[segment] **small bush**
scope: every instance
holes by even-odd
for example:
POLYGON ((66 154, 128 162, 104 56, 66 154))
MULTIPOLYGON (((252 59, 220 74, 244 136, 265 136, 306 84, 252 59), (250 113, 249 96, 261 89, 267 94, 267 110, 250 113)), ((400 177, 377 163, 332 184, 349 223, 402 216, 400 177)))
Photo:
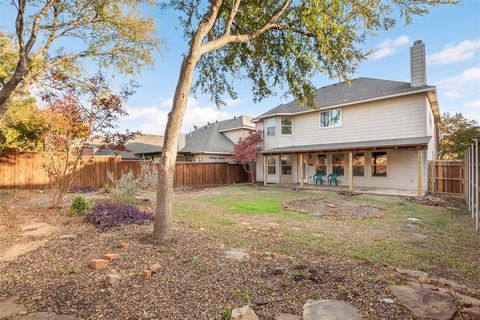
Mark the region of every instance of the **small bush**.
POLYGON ((95 188, 87 186, 88 187, 74 187, 69 189, 68 193, 91 193, 99 191, 97 188, 95 188))
POLYGON ((116 180, 111 172, 107 172, 107 176, 111 182, 108 193, 110 198, 113 203, 135 203, 135 197, 137 190, 137 183, 131 170, 127 174, 123 175, 120 179, 116 180))
POLYGON ((125 204, 102 204, 100 205, 96 205, 86 216, 86 220, 96 225, 100 231, 106 231, 110 229, 117 228, 130 224, 143 224, 153 220, 153 215, 134 206, 125 204))
POLYGON ((158 171, 156 165, 151 161, 142 161, 141 163, 141 167, 140 174, 136 180, 138 188, 142 188, 147 189, 155 187, 157 183, 158 175, 158 171))
POLYGON ((87 199, 81 196, 76 196, 74 198, 70 208, 70 214, 74 216, 79 216, 84 214, 90 210, 92 209, 92 203, 87 199))

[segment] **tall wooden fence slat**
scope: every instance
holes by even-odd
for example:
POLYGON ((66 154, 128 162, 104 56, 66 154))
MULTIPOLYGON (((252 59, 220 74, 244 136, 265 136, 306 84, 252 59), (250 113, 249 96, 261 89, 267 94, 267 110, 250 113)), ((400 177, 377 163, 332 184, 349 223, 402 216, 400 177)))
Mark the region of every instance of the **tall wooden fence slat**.
POLYGON ((480 152, 479 141, 477 140, 464 152, 465 166, 465 187, 464 194, 467 205, 472 218, 475 222, 476 231, 480 230, 480 152))
MULTIPOLYGON (((43 165, 44 161, 41 153, 27 152, 19 152, 14 149, 2 149, 0 153, 0 189, 11 189, 15 188, 22 189, 49 188, 50 184, 47 173, 43 165)), ((174 189, 212 186, 248 182, 248 176, 241 165, 224 163, 177 163, 174 179, 174 189)), ((111 172, 117 179, 131 170, 136 177, 141 173, 141 161, 133 160, 122 160, 118 157, 95 157, 89 162, 84 164, 73 184, 76 187, 88 187, 99 188, 109 183, 107 172, 111 172)))
POLYGON ((428 191, 433 193, 448 194, 455 194, 462 195, 464 192, 464 165, 463 160, 435 160, 433 161, 429 161, 429 168, 428 172, 429 176, 428 191))

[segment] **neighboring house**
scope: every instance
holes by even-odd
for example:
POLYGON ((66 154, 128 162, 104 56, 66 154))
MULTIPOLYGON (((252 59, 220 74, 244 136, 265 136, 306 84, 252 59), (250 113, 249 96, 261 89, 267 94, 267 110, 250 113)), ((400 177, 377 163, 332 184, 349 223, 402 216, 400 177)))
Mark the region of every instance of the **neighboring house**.
POLYGON ((122 160, 140 160, 144 154, 148 154, 153 151, 157 152, 162 149, 164 137, 160 135, 144 134, 138 134, 131 140, 125 146, 127 151, 120 152, 109 149, 98 150, 95 143, 92 144, 93 150, 96 157, 105 156, 119 155, 122 160))
MULTIPOLYGON (((179 139, 177 162, 233 162, 232 156, 234 145, 240 138, 244 138, 251 132, 255 130, 254 124, 251 121, 251 117, 243 115, 226 120, 213 122, 199 128, 185 135, 182 134, 179 139)), ((143 153, 142 157, 155 160, 153 162, 159 162, 161 155, 161 149, 148 153, 143 153)))
POLYGON ((353 187, 382 188, 397 189, 398 193, 423 194, 427 189, 427 161, 436 158, 440 117, 436 88, 426 84, 425 44, 421 41, 416 41, 411 49, 411 83, 367 78, 358 78, 348 83, 344 82, 320 88, 315 92, 315 108, 311 108, 292 102, 280 105, 252 120, 256 125, 256 130, 264 130, 264 148, 257 158, 257 180, 266 183, 288 183, 313 184, 315 175, 323 175, 323 184, 327 182, 327 175, 335 172, 338 176, 339 185, 353 187))

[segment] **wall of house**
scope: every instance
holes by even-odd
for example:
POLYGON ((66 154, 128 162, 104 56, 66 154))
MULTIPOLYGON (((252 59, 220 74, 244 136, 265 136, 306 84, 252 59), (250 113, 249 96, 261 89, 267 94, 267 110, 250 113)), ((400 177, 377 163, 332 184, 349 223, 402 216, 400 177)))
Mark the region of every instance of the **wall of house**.
POLYGON ((234 129, 236 130, 231 130, 222 132, 228 139, 235 143, 241 138, 244 138, 248 136, 248 134, 253 130, 241 129, 234 129))
MULTIPOLYGON (((413 95, 394 98, 348 106, 342 108, 342 126, 333 128, 320 128, 320 111, 296 115, 292 119, 292 135, 282 135, 280 126, 281 116, 276 117, 276 136, 265 136, 265 150, 277 147, 283 147, 295 145, 306 145, 375 140, 427 136, 426 121, 427 113, 425 112, 427 105, 425 94, 421 93, 413 95)), ((265 125, 264 121, 257 122, 257 130, 262 130, 265 125)))
MULTIPOLYGON (((390 150, 386 150, 388 158, 387 173, 387 177, 372 177, 371 152, 365 152, 365 175, 362 177, 353 176, 353 183, 354 187, 367 187, 406 190, 417 192, 417 155, 415 150, 390 150)), ((315 162, 318 154, 304 155, 308 166, 307 184, 314 184, 313 177, 316 172, 315 162)), ((339 185, 344 186, 348 186, 348 177, 349 173, 348 162, 348 153, 344 153, 345 157, 345 175, 338 178, 339 185)), ((426 157, 427 151, 422 151, 423 157, 423 191, 426 192, 427 188, 427 164, 426 157)), ((263 181, 263 155, 257 155, 257 181, 263 181)), ((277 175, 268 175, 267 183, 279 183, 281 179, 280 172, 280 163, 277 159, 277 175)), ((293 181, 298 182, 299 173, 298 156, 294 154, 294 168, 293 170, 294 174, 293 181)), ((327 154, 327 174, 332 173, 332 160, 333 154, 327 154)), ((326 184, 327 177, 323 177, 324 184, 326 184)))
POLYGON ((191 157, 190 161, 193 162, 202 162, 206 163, 211 162, 227 162, 232 163, 233 161, 231 156, 223 154, 196 154, 191 157))

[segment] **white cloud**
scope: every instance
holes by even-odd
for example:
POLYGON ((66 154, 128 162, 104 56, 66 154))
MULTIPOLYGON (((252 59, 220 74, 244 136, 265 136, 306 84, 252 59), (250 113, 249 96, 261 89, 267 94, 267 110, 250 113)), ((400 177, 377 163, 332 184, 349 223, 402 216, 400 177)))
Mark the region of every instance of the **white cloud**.
POLYGON ((378 44, 371 55, 371 58, 376 59, 380 59, 384 57, 393 55, 397 53, 397 48, 404 45, 409 43, 410 39, 407 35, 403 35, 393 39, 391 38, 387 39, 382 42, 378 44))
MULTIPOLYGON (((167 121, 167 116, 170 110, 164 107, 170 107, 173 99, 160 99, 160 106, 137 107, 135 108, 131 107, 127 109, 129 116, 125 117, 120 123, 121 127, 130 129, 131 130, 138 130, 144 133, 157 134, 164 134, 167 121)), ((188 132, 194 125, 199 126, 205 125, 209 122, 213 122, 217 120, 222 120, 234 117, 233 116, 214 107, 205 106, 205 107, 200 106, 197 100, 193 97, 189 97, 187 108, 183 121, 182 132, 188 132)))
POLYGON ((455 63, 465 61, 470 59, 475 56, 476 52, 480 50, 480 39, 475 40, 466 40, 459 43, 458 44, 450 43, 446 45, 438 52, 432 54, 428 56, 428 62, 432 64, 438 64, 442 65, 455 63))
POLYGON ((451 98, 462 98, 473 94, 477 92, 480 85, 480 67, 475 67, 464 70, 461 74, 441 79, 436 84, 439 88, 439 92, 445 92, 445 96, 446 95, 451 98))
POLYGON ((230 98, 225 100, 226 106, 226 107, 230 107, 235 106, 239 104, 240 104, 241 101, 240 98, 234 99, 230 98))
POLYGON ((480 100, 474 100, 476 101, 472 101, 465 104, 466 107, 469 108, 480 108, 480 100))

